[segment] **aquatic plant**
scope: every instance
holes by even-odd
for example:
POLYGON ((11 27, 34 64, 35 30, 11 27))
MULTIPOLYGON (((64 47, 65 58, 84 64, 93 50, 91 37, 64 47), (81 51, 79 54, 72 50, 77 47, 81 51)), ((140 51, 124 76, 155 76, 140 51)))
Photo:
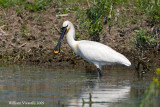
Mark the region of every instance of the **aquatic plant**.
POLYGON ((92 99, 92 95, 93 94, 89 93, 89 101, 88 102, 86 101, 82 98, 82 101, 83 105, 86 104, 86 103, 92 105, 90 104, 95 103, 97 102, 93 102, 92 99))
POLYGON ((160 89, 159 85, 160 81, 159 80, 160 72, 160 68, 157 68, 156 71, 156 75, 157 76, 153 77, 153 80, 150 84, 148 88, 145 92, 144 94, 144 98, 142 99, 140 104, 139 107, 155 107, 156 105, 156 101, 157 103, 156 97, 160 96, 159 95, 159 87, 160 89))

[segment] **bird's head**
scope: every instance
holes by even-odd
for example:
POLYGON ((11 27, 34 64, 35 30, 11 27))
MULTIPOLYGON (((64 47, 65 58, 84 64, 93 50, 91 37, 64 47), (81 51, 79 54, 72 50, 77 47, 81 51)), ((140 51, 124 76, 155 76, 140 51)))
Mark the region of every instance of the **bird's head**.
POLYGON ((64 28, 65 28, 67 33, 68 33, 71 27, 72 23, 69 21, 65 21, 63 24, 62 30, 64 28))
POLYGON ((65 21, 63 24, 62 28, 62 32, 60 36, 59 40, 54 50, 55 55, 56 54, 60 52, 61 43, 65 34, 66 34, 66 31, 68 33, 71 27, 71 25, 72 25, 70 21, 65 21))

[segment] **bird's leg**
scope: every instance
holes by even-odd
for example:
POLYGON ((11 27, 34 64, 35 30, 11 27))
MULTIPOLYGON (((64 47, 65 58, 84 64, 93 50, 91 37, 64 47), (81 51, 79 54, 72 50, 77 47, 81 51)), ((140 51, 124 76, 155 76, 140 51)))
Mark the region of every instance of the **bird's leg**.
POLYGON ((99 73, 100 78, 102 76, 101 69, 101 65, 96 63, 93 64, 96 66, 99 73))
POLYGON ((100 78, 102 75, 101 70, 102 69, 98 68, 97 69, 99 73, 100 78))

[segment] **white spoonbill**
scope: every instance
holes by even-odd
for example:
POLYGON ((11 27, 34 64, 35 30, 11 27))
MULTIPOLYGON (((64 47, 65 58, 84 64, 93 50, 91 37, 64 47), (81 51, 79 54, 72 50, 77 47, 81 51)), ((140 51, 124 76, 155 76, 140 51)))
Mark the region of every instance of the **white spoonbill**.
POLYGON ((63 23, 62 32, 62 33, 60 37, 57 45, 54 50, 54 53, 59 53, 60 51, 61 43, 63 38, 66 32, 68 34, 66 35, 67 41, 72 50, 78 55, 79 55, 85 60, 94 64, 97 68, 99 72, 99 75, 102 76, 101 69, 102 66, 105 65, 124 64, 122 65, 130 66, 131 64, 131 62, 123 55, 117 52, 111 48, 105 45, 98 42, 85 40, 77 41, 75 41, 75 29, 73 25, 70 21, 66 21, 63 23))

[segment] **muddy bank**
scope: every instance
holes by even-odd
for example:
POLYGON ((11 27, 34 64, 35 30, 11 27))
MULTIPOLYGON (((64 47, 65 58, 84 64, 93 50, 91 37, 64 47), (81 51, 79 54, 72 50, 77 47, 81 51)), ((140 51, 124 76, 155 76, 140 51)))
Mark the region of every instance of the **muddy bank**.
MULTIPOLYGON (((71 11, 67 11, 68 16, 60 17, 55 16, 61 13, 58 12, 64 9, 55 6, 53 3, 50 7, 45 10, 41 11, 33 12, 26 10, 23 6, 19 7, 14 6, 9 8, 0 8, 1 13, 0 14, 1 21, 0 22, 0 61, 3 62, 27 63, 43 64, 50 65, 63 65, 60 63, 69 63, 74 65, 77 64, 77 65, 82 64, 82 65, 87 63, 82 60, 79 56, 75 55, 69 47, 64 38, 62 46, 62 53, 56 55, 52 52, 58 40, 60 34, 63 21, 68 20, 72 21, 75 26, 76 31, 81 35, 86 35, 83 31, 79 29, 79 20, 76 20, 77 13, 71 11)), ((104 32, 100 36, 100 42, 107 45, 111 47, 117 51, 125 55, 130 61, 137 63, 140 61, 145 62, 149 62, 154 63, 154 57, 159 58, 159 54, 160 48, 159 46, 156 51, 154 49, 150 49, 146 51, 146 59, 141 61, 141 58, 134 56, 139 56, 140 51, 134 47, 133 39, 136 35, 135 30, 145 28, 150 30, 153 26, 149 24, 145 16, 143 17, 143 21, 138 19, 125 24, 121 26, 116 19, 119 16, 114 16, 115 22, 111 27, 108 23, 104 27, 104 32)), ((126 14, 126 17, 135 17, 133 13, 130 10, 130 15, 126 14)), ((123 10, 123 8, 119 6, 118 10, 123 10)), ((84 38, 90 40, 89 35, 84 38)), ((83 39, 80 35, 77 39, 83 39)), ((76 5, 79 6, 81 5, 76 5)))

